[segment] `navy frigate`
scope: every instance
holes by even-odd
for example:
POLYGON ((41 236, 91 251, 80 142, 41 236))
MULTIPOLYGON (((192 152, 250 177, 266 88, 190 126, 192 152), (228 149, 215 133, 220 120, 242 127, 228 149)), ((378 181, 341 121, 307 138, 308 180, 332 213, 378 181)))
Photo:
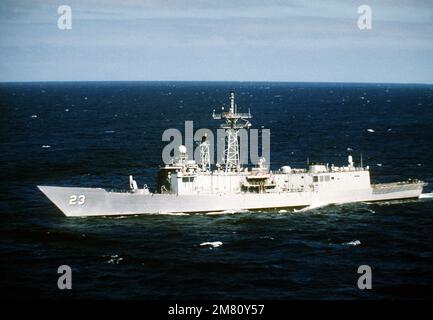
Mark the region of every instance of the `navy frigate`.
POLYGON ((113 191, 102 188, 93 188, 50 186, 37 186, 67 217, 179 213, 217 212, 274 209, 278 210, 345 203, 383 201, 402 199, 419 198, 426 183, 415 179, 400 182, 372 184, 370 180, 370 168, 362 164, 356 165, 349 154, 346 166, 337 166, 318 163, 309 163, 306 168, 297 169, 286 165, 275 171, 270 170, 265 158, 254 167, 243 166, 240 161, 239 146, 239 130, 251 127, 251 113, 238 113, 234 93, 230 92, 230 107, 227 112, 213 113, 213 118, 223 122, 221 126, 225 131, 226 137, 223 163, 215 166, 211 165, 209 142, 203 138, 198 146, 200 153, 199 161, 188 159, 186 146, 180 145, 178 152, 179 156, 169 164, 161 167, 157 181, 157 190, 152 192, 146 185, 139 189, 133 177, 129 176, 129 189, 121 191, 113 191))

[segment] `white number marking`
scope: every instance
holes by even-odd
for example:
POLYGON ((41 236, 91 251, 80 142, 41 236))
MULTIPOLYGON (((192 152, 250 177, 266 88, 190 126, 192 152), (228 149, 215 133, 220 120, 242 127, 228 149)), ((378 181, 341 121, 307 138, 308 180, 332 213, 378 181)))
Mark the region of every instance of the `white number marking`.
POLYGON ((75 195, 71 195, 69 201, 69 205, 82 205, 84 204, 86 199, 85 195, 78 195, 80 196, 75 195))
POLYGON ((77 196, 73 195, 71 195, 69 201, 69 205, 74 205, 76 204, 77 196))
POLYGON ((85 199, 86 199, 85 195, 80 195, 78 198, 78 204, 81 205, 85 203, 85 199))

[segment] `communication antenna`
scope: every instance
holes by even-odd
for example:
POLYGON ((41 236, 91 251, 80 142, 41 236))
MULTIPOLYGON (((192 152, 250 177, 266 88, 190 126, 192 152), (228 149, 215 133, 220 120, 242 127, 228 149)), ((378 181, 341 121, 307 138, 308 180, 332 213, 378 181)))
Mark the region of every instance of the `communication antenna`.
POLYGON ((219 126, 226 131, 227 138, 227 142, 225 147, 224 162, 226 172, 231 171, 240 171, 240 163, 238 133, 239 130, 244 128, 248 129, 251 127, 251 123, 249 121, 252 117, 250 111, 247 113, 237 113, 237 107, 235 101, 235 95, 232 90, 230 93, 230 107, 228 112, 222 112, 218 114, 213 113, 213 119, 222 120, 226 121, 219 126), (238 121, 243 121, 243 123, 238 123, 238 121))

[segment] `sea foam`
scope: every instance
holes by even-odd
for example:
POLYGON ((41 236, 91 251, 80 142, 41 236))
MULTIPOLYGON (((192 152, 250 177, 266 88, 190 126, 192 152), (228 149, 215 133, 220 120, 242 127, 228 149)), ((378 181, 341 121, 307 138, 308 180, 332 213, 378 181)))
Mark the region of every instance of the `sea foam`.
POLYGON ((202 246, 209 246, 210 248, 214 248, 222 246, 223 243, 220 241, 217 241, 213 242, 204 242, 199 245, 202 246))
POLYGON ((420 199, 425 198, 433 198, 433 193, 422 193, 419 197, 420 199))
POLYGON ((344 245, 351 246, 356 246, 361 245, 361 241, 357 240, 355 240, 353 241, 348 242, 342 244, 344 245))

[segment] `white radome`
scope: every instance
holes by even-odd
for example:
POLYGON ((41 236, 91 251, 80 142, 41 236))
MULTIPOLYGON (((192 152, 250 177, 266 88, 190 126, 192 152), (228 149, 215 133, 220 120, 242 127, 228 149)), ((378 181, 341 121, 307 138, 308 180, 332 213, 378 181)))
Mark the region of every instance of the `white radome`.
POLYGON ((281 172, 286 174, 291 172, 291 167, 289 166, 283 166, 280 168, 281 172))

